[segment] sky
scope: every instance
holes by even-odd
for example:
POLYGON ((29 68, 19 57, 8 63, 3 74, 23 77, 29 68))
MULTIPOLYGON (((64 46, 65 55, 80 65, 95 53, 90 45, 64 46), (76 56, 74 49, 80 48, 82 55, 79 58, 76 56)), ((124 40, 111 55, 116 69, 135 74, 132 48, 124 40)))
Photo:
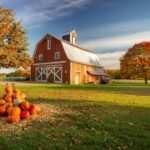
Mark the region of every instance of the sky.
MULTIPOLYGON (((101 60, 101 64, 107 69, 119 69, 119 60, 122 55, 131 47, 136 43, 144 41, 150 41, 150 1, 148 0, 29 0, 0 0, 0 5, 14 10, 15 14, 17 20, 21 22, 24 28, 28 31, 29 43, 30 43, 29 50, 31 56, 33 55, 34 49, 37 42, 47 33, 49 33, 60 38, 66 32, 71 29, 75 29, 78 35, 77 44, 92 51, 99 56, 101 60)), ((6 71, 2 69, 1 72, 6 71)))

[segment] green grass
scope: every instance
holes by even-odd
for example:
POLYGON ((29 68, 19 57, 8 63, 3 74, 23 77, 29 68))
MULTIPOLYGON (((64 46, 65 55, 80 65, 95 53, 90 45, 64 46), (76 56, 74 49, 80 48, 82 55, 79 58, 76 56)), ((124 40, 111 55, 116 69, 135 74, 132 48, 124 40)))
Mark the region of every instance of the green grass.
MULTIPOLYGON (((98 149, 103 150, 108 149, 116 150, 114 149, 143 150, 148 150, 150 147, 150 85, 138 84, 115 83, 108 85, 78 85, 80 86, 72 85, 54 85, 28 86, 20 86, 18 88, 25 92, 30 102, 52 106, 60 109, 61 111, 53 114, 54 119, 40 121, 34 121, 34 124, 26 131, 23 130, 15 135, 11 133, 6 134, 1 131, 0 138, 0 149, 16 149, 14 150, 23 149, 65 149, 73 149, 80 150, 78 149, 93 150, 98 149)), ((0 94, 5 89, 2 85, 0 88, 0 94)))
MULTIPOLYGON (((130 83, 136 83, 136 84, 140 83, 144 84, 145 82, 143 78, 143 80, 139 80, 133 79, 135 80, 127 79, 113 79, 112 82, 115 83, 127 83, 125 84, 130 83)), ((148 80, 148 82, 149 82, 149 81, 148 80)))

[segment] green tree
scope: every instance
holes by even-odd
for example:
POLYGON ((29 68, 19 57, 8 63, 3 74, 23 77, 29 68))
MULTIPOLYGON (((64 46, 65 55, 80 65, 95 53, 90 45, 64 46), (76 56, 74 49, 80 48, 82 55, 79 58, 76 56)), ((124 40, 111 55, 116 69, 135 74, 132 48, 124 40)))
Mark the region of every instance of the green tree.
POLYGON ((149 83, 148 82, 148 78, 150 77, 150 42, 143 42, 135 45, 126 52, 126 53, 120 60, 121 77, 124 78, 128 77, 133 78, 138 78, 143 77, 141 78, 145 79, 145 84, 149 83))
POLYGON ((29 53, 28 46, 28 40, 26 34, 27 33, 23 28, 21 25, 21 23, 16 21, 15 18, 14 12, 12 10, 4 8, 5 7, 0 7, 0 68, 17 68, 21 67, 21 66, 25 68, 29 67, 31 60, 29 53))

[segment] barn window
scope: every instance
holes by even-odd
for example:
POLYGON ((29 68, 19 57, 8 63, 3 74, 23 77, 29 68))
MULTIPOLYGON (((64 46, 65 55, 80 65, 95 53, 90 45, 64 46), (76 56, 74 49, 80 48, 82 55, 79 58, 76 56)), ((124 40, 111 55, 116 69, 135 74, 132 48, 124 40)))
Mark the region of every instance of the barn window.
POLYGON ((39 61, 43 60, 43 54, 39 54, 39 61))
POLYGON ((51 39, 49 37, 47 40, 47 49, 50 50, 51 48, 51 39))
POLYGON ((55 52, 54 55, 55 60, 56 59, 60 59, 60 52, 55 52))

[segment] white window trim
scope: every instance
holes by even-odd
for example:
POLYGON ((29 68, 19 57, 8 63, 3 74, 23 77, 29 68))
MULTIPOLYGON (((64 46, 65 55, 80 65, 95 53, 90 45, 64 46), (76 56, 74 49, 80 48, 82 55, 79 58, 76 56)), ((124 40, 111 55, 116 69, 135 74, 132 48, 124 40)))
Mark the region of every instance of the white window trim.
POLYGON ((40 61, 44 60, 43 59, 43 54, 39 54, 38 59, 40 61))
POLYGON ((54 55, 54 59, 60 59, 60 52, 55 52, 54 55))
POLYGON ((47 49, 50 50, 51 48, 51 38, 48 38, 47 41, 47 49))

